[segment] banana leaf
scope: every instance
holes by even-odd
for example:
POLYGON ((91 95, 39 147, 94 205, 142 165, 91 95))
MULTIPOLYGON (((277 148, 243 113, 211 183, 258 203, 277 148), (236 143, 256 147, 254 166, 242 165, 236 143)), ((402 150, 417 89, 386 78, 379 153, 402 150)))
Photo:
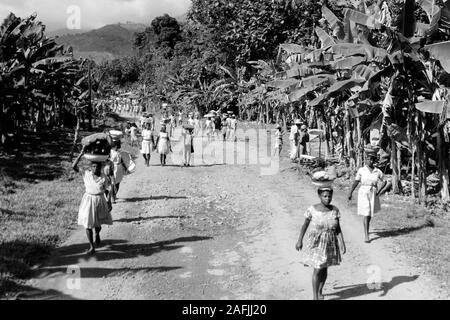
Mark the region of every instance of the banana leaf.
POLYGON ((439 60, 443 68, 448 72, 450 72, 450 41, 445 41, 447 42, 443 42, 424 46, 426 47, 424 48, 429 51, 432 56, 436 59, 439 60))
POLYGON ((304 53, 306 50, 303 46, 295 44, 285 43, 287 44, 281 44, 280 47, 283 50, 287 53, 290 54, 304 53))
POLYGON ((330 46, 336 44, 336 43, 332 37, 325 32, 322 28, 318 27, 316 27, 315 30, 315 32, 320 40, 322 44, 322 48, 325 48, 330 46))
POLYGON ((275 80, 267 83, 266 86, 275 88, 280 89, 285 89, 296 85, 300 83, 299 80, 290 78, 292 79, 280 80, 275 80))
POLYGON ((372 29, 376 28, 377 22, 376 24, 375 16, 370 16, 352 9, 347 8, 343 10, 344 18, 359 24, 363 25, 372 29))
POLYGON ((363 44, 341 43, 332 46, 325 51, 330 51, 337 55, 342 55, 340 56, 346 57, 358 55, 365 55, 368 60, 373 60, 376 58, 380 59, 384 59, 389 53, 384 49, 363 44))
POLYGON ((312 87, 316 87, 323 83, 324 81, 328 81, 331 83, 335 83, 336 81, 335 77, 332 75, 322 74, 324 75, 318 75, 305 78, 304 77, 301 81, 301 87, 305 88, 312 87))
POLYGON ((332 65, 334 69, 336 69, 340 70, 347 69, 352 69, 356 66, 366 61, 365 57, 356 56, 352 56, 350 57, 345 58, 335 61, 332 65))
POLYGON ((440 11, 440 7, 436 5, 436 1, 434 0, 421 0, 423 1, 419 4, 422 8, 427 14, 430 21, 431 21, 436 12, 440 11))
POLYGON ((345 39, 345 32, 344 25, 329 8, 325 5, 322 8, 322 16, 328 23, 333 31, 333 35, 337 37, 340 41, 345 39))
POLYGON ((376 73, 374 69, 374 68, 364 65, 359 65, 354 68, 352 73, 352 77, 358 79, 363 79, 368 80, 373 77, 376 73))
MULTIPOLYGON (((435 101, 427 100, 416 104, 416 109, 420 111, 425 113, 438 114, 442 114, 445 105, 445 101, 435 101)), ((448 117, 450 117, 450 110, 448 113, 448 117)))
POLYGON ((69 57, 55 57, 51 58, 46 58, 38 61, 32 64, 33 67, 35 68, 42 65, 49 65, 55 63, 70 61, 72 59, 69 57))

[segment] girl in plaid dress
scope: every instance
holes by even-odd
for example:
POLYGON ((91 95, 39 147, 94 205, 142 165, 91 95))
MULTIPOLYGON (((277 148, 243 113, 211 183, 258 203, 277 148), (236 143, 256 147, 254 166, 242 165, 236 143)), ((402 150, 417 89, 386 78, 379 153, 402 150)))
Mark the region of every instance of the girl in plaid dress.
POLYGON ((309 226, 312 226, 307 238, 306 247, 304 251, 303 263, 307 266, 314 268, 312 279, 313 287, 314 300, 323 300, 323 288, 328 276, 328 267, 333 266, 338 266, 341 262, 341 250, 344 255, 346 251, 345 243, 340 225, 340 214, 339 209, 331 204, 333 193, 332 187, 320 187, 318 193, 321 203, 315 205, 308 208, 305 214, 305 222, 300 233, 299 239, 296 245, 297 251, 303 250, 303 239, 309 226))

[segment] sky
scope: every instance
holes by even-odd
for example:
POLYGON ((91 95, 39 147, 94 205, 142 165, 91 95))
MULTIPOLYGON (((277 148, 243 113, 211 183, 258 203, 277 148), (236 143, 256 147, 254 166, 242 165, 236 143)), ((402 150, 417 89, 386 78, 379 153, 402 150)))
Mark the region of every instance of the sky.
POLYGON ((68 22, 71 28, 92 29, 98 28, 107 24, 124 23, 128 21, 149 24, 156 17, 166 13, 174 17, 180 16, 186 13, 190 5, 190 0, 0 0, 0 22, 11 12, 21 17, 25 17, 35 12, 38 14, 38 19, 44 23, 49 31, 67 28, 68 22))

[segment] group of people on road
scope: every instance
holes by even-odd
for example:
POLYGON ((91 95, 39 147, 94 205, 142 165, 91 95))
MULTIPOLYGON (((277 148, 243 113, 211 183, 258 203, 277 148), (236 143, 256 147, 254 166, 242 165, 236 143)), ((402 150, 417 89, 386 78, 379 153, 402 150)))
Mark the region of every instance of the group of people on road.
POLYGON ((209 142, 216 138, 225 141, 229 140, 236 141, 237 137, 236 133, 238 124, 237 119, 235 114, 231 112, 223 114, 219 112, 212 111, 204 116, 206 120, 203 128, 206 133, 209 142))

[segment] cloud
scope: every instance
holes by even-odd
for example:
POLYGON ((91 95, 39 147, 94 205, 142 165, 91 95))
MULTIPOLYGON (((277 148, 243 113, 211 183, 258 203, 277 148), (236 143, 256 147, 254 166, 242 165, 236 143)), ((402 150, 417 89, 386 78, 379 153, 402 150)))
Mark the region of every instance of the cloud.
POLYGON ((38 18, 46 24, 50 30, 66 28, 66 22, 70 15, 67 11, 70 6, 79 6, 81 14, 81 29, 88 29, 97 28, 107 24, 130 21, 149 24, 152 19, 166 13, 175 17, 185 14, 190 6, 190 0, 1 0, 0 7, 0 19, 2 19, 12 12, 19 16, 24 17, 35 12, 38 14, 38 18))

